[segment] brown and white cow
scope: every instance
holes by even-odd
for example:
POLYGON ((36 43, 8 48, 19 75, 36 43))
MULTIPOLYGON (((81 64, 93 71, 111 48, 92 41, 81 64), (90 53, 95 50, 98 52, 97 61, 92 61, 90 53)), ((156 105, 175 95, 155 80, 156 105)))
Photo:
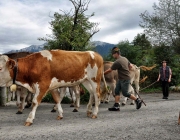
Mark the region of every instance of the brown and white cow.
MULTIPOLYGON (((31 105, 33 97, 33 94, 31 93, 25 88, 21 86, 17 86, 17 88, 15 92, 11 92, 9 87, 8 90, 8 101, 13 100, 17 99, 16 104, 18 108, 18 112, 15 114, 22 114, 24 108, 29 108, 31 105)), ((79 86, 68 87, 72 102, 70 106, 71 107, 75 107, 73 111, 73 112, 77 112, 80 105, 79 104, 79 91, 81 95, 85 91, 83 91, 82 87, 78 85, 79 86), (76 100, 77 97, 77 102, 76 100)), ((16 53, 10 53, 6 54, 9 58, 14 59, 16 62, 18 58, 21 58, 31 54, 33 53, 27 52, 18 52, 16 53)), ((65 92, 66 91, 66 87, 62 87, 65 88, 65 89, 60 89, 62 90, 56 89, 50 91, 53 93, 58 91, 60 95, 60 90, 61 92, 65 92)), ((56 112, 56 108, 55 107, 52 111, 52 112, 56 112)))
MULTIPOLYGON (((17 63, 13 60, 9 58, 5 55, 0 55, 0 86, 9 86, 12 84, 12 80, 15 79, 15 83, 22 86, 26 88, 31 92, 35 94, 33 100, 32 110, 29 115, 25 123, 25 126, 28 126, 32 124, 35 117, 36 110, 42 99, 45 94, 49 91, 56 88, 60 87, 69 86, 73 86, 82 83, 84 87, 88 90, 90 94, 90 98, 87 107, 87 116, 94 118, 97 118, 99 104, 100 86, 101 78, 103 75, 103 58, 99 54, 92 51, 81 52, 75 51, 51 50, 53 51, 43 50, 43 51, 26 56, 27 57, 17 59, 17 63), (92 102, 95 98, 95 106, 92 112, 92 102), (17 66, 17 71, 14 70, 17 66)), ((59 98, 54 97, 58 110, 58 120, 63 118, 62 111, 62 107, 61 109, 59 98)))

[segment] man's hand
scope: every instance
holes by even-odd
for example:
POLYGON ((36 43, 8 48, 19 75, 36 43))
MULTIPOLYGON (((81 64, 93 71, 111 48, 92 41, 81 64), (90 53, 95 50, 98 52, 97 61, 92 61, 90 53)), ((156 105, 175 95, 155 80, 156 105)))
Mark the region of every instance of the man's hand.
POLYGON ((104 72, 104 75, 111 72, 113 70, 110 68, 108 69, 104 72))

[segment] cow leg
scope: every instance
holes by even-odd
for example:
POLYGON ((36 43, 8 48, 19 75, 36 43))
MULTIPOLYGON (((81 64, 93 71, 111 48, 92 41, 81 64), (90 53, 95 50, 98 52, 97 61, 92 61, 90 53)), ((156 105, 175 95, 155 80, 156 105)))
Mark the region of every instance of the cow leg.
POLYGON ((90 95, 89 101, 87 105, 87 115, 88 117, 92 117, 92 106, 94 99, 92 91, 92 88, 89 82, 87 81, 85 81, 82 83, 83 85, 88 91, 90 95))
POLYGON ((57 120, 59 120, 63 118, 63 110, 61 106, 61 102, 64 97, 66 92, 66 88, 65 87, 63 88, 59 88, 59 92, 58 89, 55 89, 51 91, 52 96, 55 102, 56 103, 54 108, 56 108, 58 112, 58 115, 57 120))
POLYGON ((13 99, 12 98, 13 93, 11 92, 9 86, 7 89, 7 102, 9 102, 13 99))
MULTIPOLYGON (((135 89, 138 94, 139 94, 139 79, 138 81, 136 80, 134 81, 135 87, 135 89)), ((139 98, 137 94, 136 93, 136 97, 139 98)))
POLYGON ((61 88, 60 91, 60 97, 59 102, 57 102, 56 106, 57 104, 58 115, 57 120, 59 120, 63 118, 63 110, 61 106, 61 101, 62 101, 64 97, 66 92, 66 88, 61 88))
POLYGON ((75 94, 76 98, 75 102, 74 105, 75 103, 75 107, 73 111, 74 112, 78 112, 78 111, 80 104, 80 87, 79 86, 70 87, 73 89, 73 90, 75 94))
POLYGON ((31 92, 27 91, 28 93, 26 99, 27 104, 26 104, 25 108, 29 108, 32 104, 32 102, 33 94, 31 92))
POLYGON ((96 85, 93 81, 92 85, 90 82, 86 81, 82 83, 87 90, 89 91, 90 95, 89 104, 88 102, 87 109, 87 115, 88 117, 97 118, 98 109, 100 102, 98 97, 99 93, 96 92, 101 90, 99 89, 97 89, 97 83, 96 85), (95 101, 95 107, 94 105, 93 115, 92 112, 92 107, 93 101, 95 101), (91 115, 92 113, 92 117, 91 115))
POLYGON ((32 109, 28 116, 28 117, 24 125, 26 126, 30 126, 32 124, 35 117, 35 115, 37 108, 41 101, 44 95, 46 95, 47 90, 42 88, 43 87, 39 87, 39 84, 35 84, 34 87, 35 91, 36 91, 32 101, 32 109))
MULTIPOLYGON (((129 89, 129 93, 133 95, 135 94, 134 89, 130 84, 129 89)), ((131 100, 131 101, 130 105, 134 105, 134 100, 131 100)))
POLYGON ((17 100, 16 103, 17 107, 19 107, 21 102, 20 101, 20 92, 18 91, 16 91, 16 96, 17 100))
POLYGON ((71 102, 72 100, 70 107, 75 107, 75 100, 73 94, 73 87, 69 87, 69 91, 71 98, 71 102))
MULTIPOLYGON (((25 100, 24 97, 23 97, 21 92, 23 91, 19 90, 16 91, 16 97, 17 97, 17 101, 16 101, 16 104, 18 108, 18 112, 16 112, 16 114, 22 114, 24 107, 23 105, 25 105, 23 104, 25 102, 24 100, 25 100)), ((26 96, 26 95, 23 95, 26 96)), ((25 94, 25 93, 24 93, 25 94)))
POLYGON ((123 100, 122 105, 125 106, 127 102, 127 100, 128 98, 123 96, 123 100))
POLYGON ((25 100, 27 95, 27 91, 26 93, 25 90, 21 90, 26 88, 19 88, 21 89, 16 91, 17 100, 16 104, 18 108, 18 112, 15 114, 22 114, 25 104, 25 100))
POLYGON ((112 94, 111 90, 110 92, 107 92, 105 98, 105 103, 109 103, 111 94, 112 94))
POLYGON ((108 103, 109 103, 111 95, 114 97, 115 97, 115 91, 116 83, 111 83, 109 84, 110 88, 110 93, 107 94, 107 98, 105 102, 108 103))
POLYGON ((101 89, 100 87, 101 91, 100 90, 101 94, 100 99, 101 103, 104 103, 106 99, 106 97, 107 91, 106 93, 104 83, 101 82, 101 89))
POLYGON ((25 108, 25 104, 28 93, 28 90, 27 89, 22 87, 21 90, 22 104, 23 110, 25 108))

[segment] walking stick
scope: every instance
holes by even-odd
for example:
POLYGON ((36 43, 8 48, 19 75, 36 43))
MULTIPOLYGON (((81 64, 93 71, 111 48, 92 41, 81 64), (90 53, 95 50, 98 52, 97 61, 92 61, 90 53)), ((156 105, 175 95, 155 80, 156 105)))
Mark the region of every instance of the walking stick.
MULTIPOLYGON (((134 90, 135 92, 138 96, 144 105, 146 106, 146 104, 140 96, 139 93, 136 92, 136 90, 134 90)), ((130 84, 132 87, 134 89, 132 85, 133 84, 130 84)))

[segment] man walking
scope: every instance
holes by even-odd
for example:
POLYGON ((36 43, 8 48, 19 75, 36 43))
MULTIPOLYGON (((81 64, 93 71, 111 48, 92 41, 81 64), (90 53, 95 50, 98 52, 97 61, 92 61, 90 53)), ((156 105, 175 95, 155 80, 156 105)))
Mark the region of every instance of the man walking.
POLYGON ((168 99, 169 93, 169 84, 171 81, 172 72, 169 66, 167 66, 167 63, 164 59, 164 61, 162 61, 162 67, 160 67, 159 72, 158 78, 157 81, 161 80, 161 83, 163 95, 163 99, 168 99))
POLYGON ((132 67, 132 65, 128 60, 127 58, 123 57, 120 55, 120 51, 118 47, 114 47, 112 50, 112 54, 113 56, 116 60, 113 64, 111 68, 108 69, 103 73, 106 74, 112 71, 113 70, 118 70, 118 82, 116 83, 115 94, 115 103, 113 107, 108 109, 110 111, 120 111, 120 91, 122 91, 123 96, 127 97, 133 100, 135 100, 136 105, 136 109, 140 109, 142 104, 142 101, 138 98, 137 98, 132 94, 131 94, 128 92, 130 84, 130 71, 129 71, 132 67))

